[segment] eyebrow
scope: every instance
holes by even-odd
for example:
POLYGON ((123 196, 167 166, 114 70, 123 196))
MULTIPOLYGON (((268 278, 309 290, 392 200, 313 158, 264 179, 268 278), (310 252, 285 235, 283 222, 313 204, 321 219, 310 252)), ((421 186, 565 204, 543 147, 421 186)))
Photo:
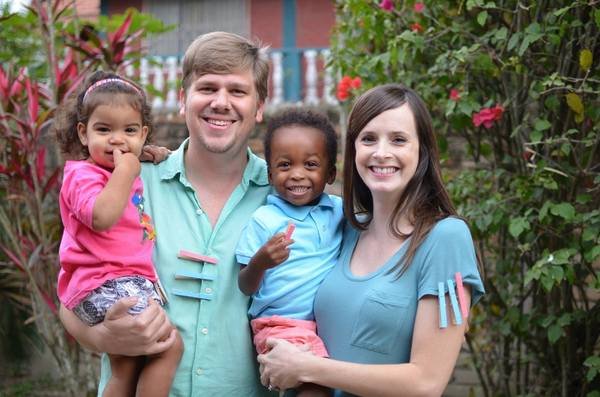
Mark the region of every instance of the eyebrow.
MULTIPOLYGON (((111 123, 102 121, 97 121, 93 123, 93 126, 108 126, 112 125, 111 123)), ((137 122, 135 122, 131 123, 125 124, 126 127, 137 126, 141 126, 141 124, 137 122)))

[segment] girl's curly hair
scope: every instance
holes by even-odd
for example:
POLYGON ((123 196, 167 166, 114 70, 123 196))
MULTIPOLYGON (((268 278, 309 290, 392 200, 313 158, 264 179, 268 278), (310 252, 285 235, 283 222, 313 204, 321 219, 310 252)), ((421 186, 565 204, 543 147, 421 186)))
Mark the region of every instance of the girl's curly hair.
POLYGON ((146 139, 148 143, 152 134, 152 121, 151 108, 142 88, 132 81, 114 73, 98 71, 90 75, 82 85, 58 108, 52 129, 63 153, 71 159, 83 159, 88 157, 89 153, 86 146, 81 143, 77 130, 78 122, 86 125, 92 113, 97 106, 111 104, 128 105, 140 112, 143 125, 148 127, 148 134, 146 139), (117 81, 109 81, 93 87, 95 83, 107 79, 124 81, 124 83, 117 81))

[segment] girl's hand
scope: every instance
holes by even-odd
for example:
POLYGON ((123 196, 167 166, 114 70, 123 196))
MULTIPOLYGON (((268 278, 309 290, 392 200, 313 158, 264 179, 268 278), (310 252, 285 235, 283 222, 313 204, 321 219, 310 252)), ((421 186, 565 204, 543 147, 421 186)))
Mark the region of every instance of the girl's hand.
POLYGON ((295 241, 293 240, 285 240, 285 233, 277 233, 266 243, 260 248, 252 258, 249 265, 259 265, 264 270, 272 268, 280 264, 288 259, 291 250, 287 247, 295 241))
POLYGON ((142 150, 140 157, 140 161, 145 162, 153 162, 155 165, 165 160, 171 153, 169 149, 165 147, 153 145, 145 145, 142 150))
POLYGON ((138 158, 134 154, 130 152, 124 153, 118 149, 113 149, 113 158, 115 167, 115 171, 117 169, 125 171, 132 175, 136 176, 140 174, 141 168, 140 162, 138 158))
POLYGON ((277 339, 269 338, 266 343, 271 350, 266 354, 258 355, 257 359, 260 364, 260 376, 261 382, 266 388, 270 387, 282 390, 298 387, 302 382, 300 378, 302 371, 302 364, 315 357, 310 351, 310 345, 296 346, 283 339, 277 339))

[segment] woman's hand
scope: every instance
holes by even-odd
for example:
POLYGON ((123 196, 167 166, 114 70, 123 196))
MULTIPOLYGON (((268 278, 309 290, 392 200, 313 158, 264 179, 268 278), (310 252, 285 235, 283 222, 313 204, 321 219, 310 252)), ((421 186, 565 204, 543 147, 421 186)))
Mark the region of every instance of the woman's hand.
POLYGON ((296 346, 285 340, 281 339, 275 339, 269 338, 266 343, 271 350, 266 354, 258 355, 258 361, 260 364, 261 382, 266 388, 283 390, 297 387, 301 384, 302 364, 315 357, 310 351, 310 345, 296 346))

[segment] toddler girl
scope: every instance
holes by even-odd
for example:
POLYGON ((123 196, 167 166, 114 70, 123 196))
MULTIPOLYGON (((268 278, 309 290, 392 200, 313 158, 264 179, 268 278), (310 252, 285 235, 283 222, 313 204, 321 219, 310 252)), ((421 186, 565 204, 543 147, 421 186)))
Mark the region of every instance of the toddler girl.
MULTIPOLYGON (((132 314, 138 314, 144 310, 152 298, 162 305, 166 299, 157 284, 158 280, 152 262, 153 243, 156 236, 150 217, 144 212, 143 186, 139 176, 140 166, 139 158, 145 142, 151 131, 151 117, 146 95, 136 84, 115 74, 99 71, 91 75, 76 95, 69 100, 59 111, 54 129, 62 151, 75 160, 66 161, 59 203, 64 230, 59 252, 61 268, 58 279, 58 296, 63 305, 74 312, 85 323, 91 326, 102 322, 108 309, 119 299, 133 296, 138 297, 138 303, 128 311, 132 314)), ((104 392, 105 396, 160 396, 167 396, 183 349, 179 336, 174 346, 163 353, 149 357, 131 357, 110 355, 112 376, 104 392)))

